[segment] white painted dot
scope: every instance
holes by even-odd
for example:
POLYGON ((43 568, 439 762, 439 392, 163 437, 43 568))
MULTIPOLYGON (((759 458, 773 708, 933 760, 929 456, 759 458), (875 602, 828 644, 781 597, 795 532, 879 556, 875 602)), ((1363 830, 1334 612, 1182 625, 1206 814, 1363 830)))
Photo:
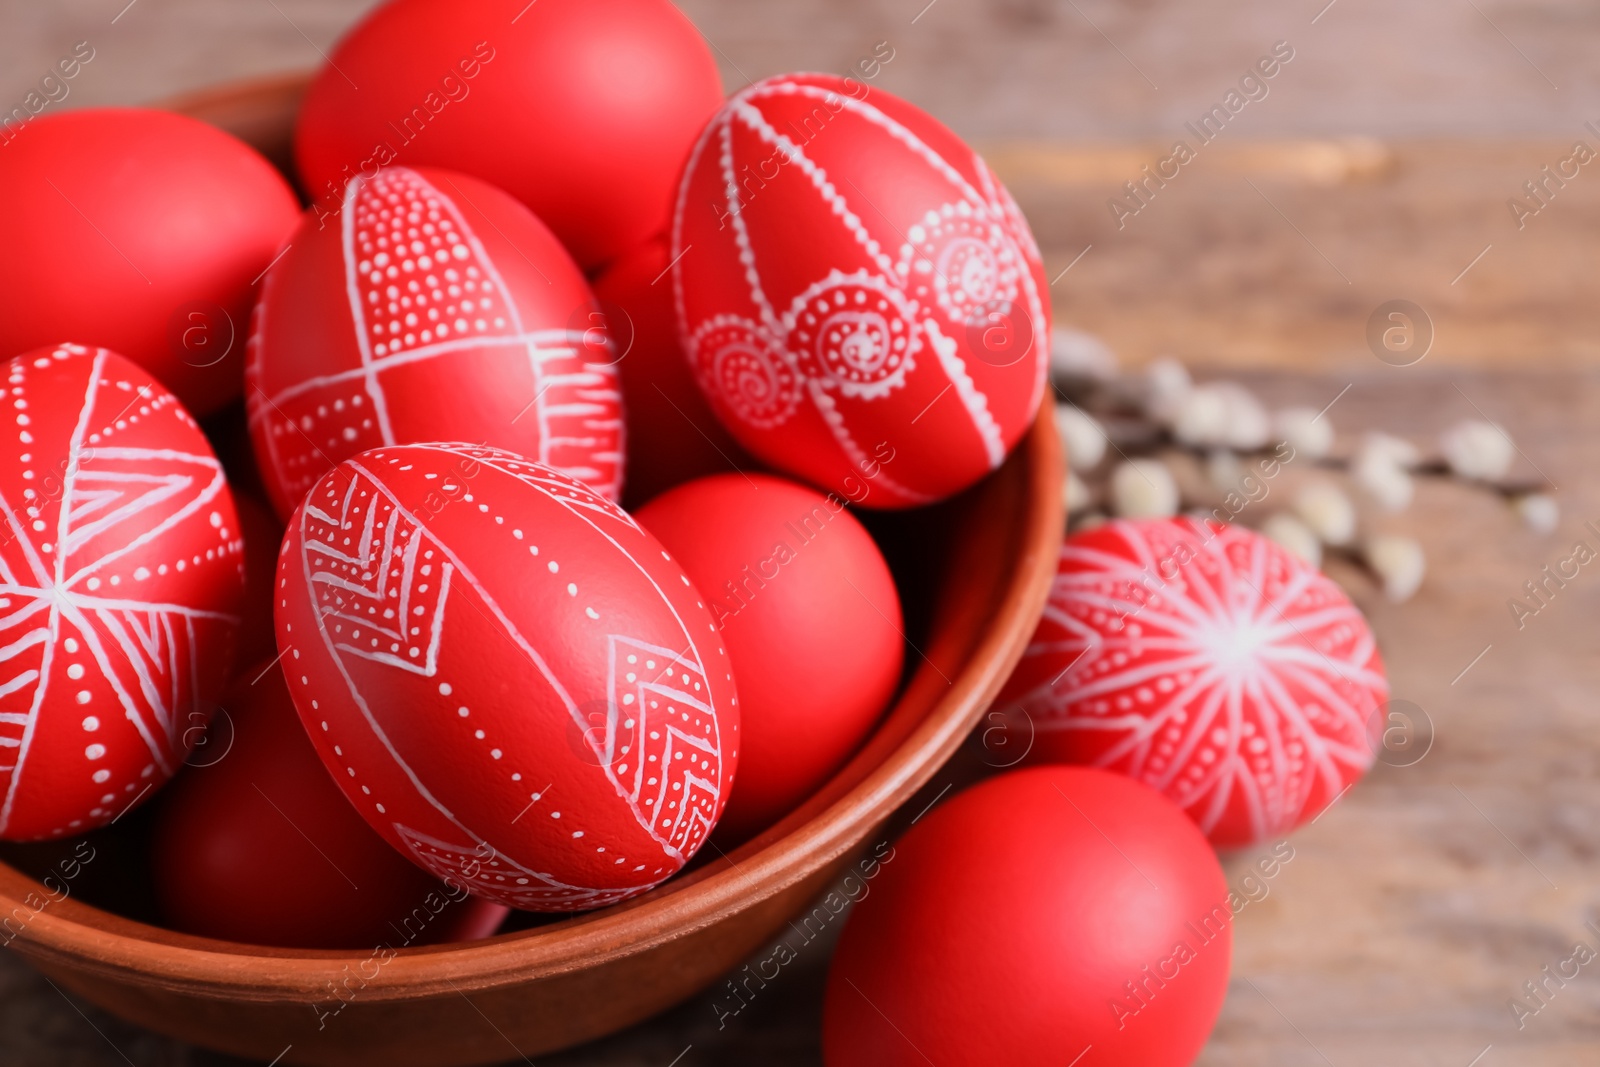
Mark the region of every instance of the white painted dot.
POLYGON ((103 758, 106 753, 106 747, 100 743, 95 743, 86 747, 85 752, 86 759, 97 760, 103 758))

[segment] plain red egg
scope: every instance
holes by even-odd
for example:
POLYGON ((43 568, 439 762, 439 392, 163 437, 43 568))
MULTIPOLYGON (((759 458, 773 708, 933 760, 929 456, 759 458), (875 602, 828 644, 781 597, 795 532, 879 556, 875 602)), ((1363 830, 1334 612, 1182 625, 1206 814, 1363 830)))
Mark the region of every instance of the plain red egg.
POLYGON ((679 565, 626 512, 579 481, 513 454, 465 445, 415 445, 379 448, 349 459, 319 480, 293 516, 279 562, 278 638, 294 701, 323 761, 367 822, 420 866, 490 899, 528 910, 561 911, 595 907, 639 894, 675 873, 705 842, 723 809, 738 758, 738 710, 731 665, 708 606, 679 565))
POLYGON ((452 0, 393 0, 377 8, 339 43, 307 94, 296 132, 296 160, 315 201, 335 204, 347 179, 394 163, 444 166, 470 173, 510 192, 545 220, 586 269, 598 267, 666 228, 678 175, 695 137, 722 101, 720 79, 710 50, 693 25, 667 0, 485 0, 467 6, 452 0))
POLYGON ((874 491, 860 501, 866 507, 906 507, 929 503, 964 489, 997 466, 1030 425, 1042 397, 1049 335, 1048 291, 1034 239, 1012 199, 978 156, 943 125, 904 101, 854 80, 799 73, 767 79, 734 94, 703 133, 686 168, 671 241, 680 330, 700 385, 736 439, 767 463, 828 490, 842 491, 847 478, 869 477, 874 491))
POLYGON ((677 335, 667 245, 664 237, 651 240, 619 258, 593 284, 600 305, 593 327, 609 334, 617 355, 627 428, 625 500, 631 507, 693 478, 755 465, 723 426, 696 385, 677 335))
POLYGON ((530 211, 499 190, 461 173, 393 167, 349 183, 336 220, 309 213, 285 254, 266 276, 252 326, 246 375, 249 417, 259 465, 278 513, 286 518, 308 488, 336 462, 373 447, 422 441, 461 441, 500 447, 563 470, 613 499, 621 493, 623 426, 615 363, 607 334, 587 330, 597 306, 587 282, 553 235, 530 211))
POLYGON ((0 452, 0 570, 5 672, 0 699, 0 838, 24 840, 72 835, 114 821, 174 774, 208 719, 232 667, 244 590, 243 544, 228 484, 203 434, 183 406, 142 368, 107 350, 64 345, 18 356, 4 365, 4 447, 0 452))
POLYGON ((0 241, 0 357, 67 340, 113 348, 152 374, 196 415, 205 415, 239 395, 245 337, 256 282, 293 230, 301 214, 292 190, 266 159, 234 137, 195 119, 155 110, 95 109, 54 113, 31 121, 0 156, 0 241))
POLYGON ((1156 792, 1121 776, 1087 768, 1045 767, 1010 772, 969 789, 934 809, 879 859, 876 874, 845 925, 828 977, 823 1018, 824 1059, 828 1067, 993 1067, 1185 1067, 1196 1058, 1222 1007, 1230 970, 1233 908, 1220 864, 1192 822, 1156 792))
POLYGON ((1362 776, 1373 760, 1379 711, 1389 697, 1387 679, 1373 633, 1365 619, 1335 583, 1272 541, 1246 528, 1180 518, 1114 522, 1066 539, 1048 605, 1032 642, 998 702, 1011 736, 1031 739, 1030 760, 1089 764, 1119 771, 1158 789, 1188 812, 1218 848, 1274 839, 1316 816, 1362 776))
POLYGON ((264 660, 237 677, 224 698, 203 754, 164 794, 153 831, 152 862, 159 903, 168 926, 188 933, 250 944, 313 948, 393 948, 491 936, 509 911, 504 906, 470 897, 462 886, 436 880, 390 847, 351 807, 324 769, 296 714, 279 666, 264 660))
POLYGON ((771 475, 734 473, 703 478, 672 489, 637 511, 637 520, 672 553, 709 602, 730 655, 741 701, 741 768, 722 821, 722 833, 730 842, 745 839, 782 818, 824 783, 865 738, 892 697, 901 675, 904 641, 900 602, 890 570, 870 535, 840 499, 771 475))

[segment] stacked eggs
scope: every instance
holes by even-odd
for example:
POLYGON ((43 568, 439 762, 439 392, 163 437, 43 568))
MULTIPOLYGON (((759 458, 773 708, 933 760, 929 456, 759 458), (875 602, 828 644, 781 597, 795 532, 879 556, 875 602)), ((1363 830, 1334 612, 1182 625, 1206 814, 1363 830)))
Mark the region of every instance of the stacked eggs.
POLYGON ((897 582, 858 510, 923 506, 955 495, 998 467, 1032 421, 1043 392, 1048 305, 1037 248, 1008 195, 974 152, 922 111, 860 82, 805 74, 769 79, 724 100, 714 59, 694 27, 665 0, 449 3, 391 0, 350 32, 305 96, 289 181, 244 143, 196 121, 150 110, 82 111, 30 122, 0 158, 0 192, 39 209, 1 218, 0 334, 15 440, 0 464, 6 574, 0 838, 63 838, 119 821, 177 776, 149 817, 157 895, 172 926, 261 944, 357 944, 426 897, 443 903, 420 941, 484 935, 506 910, 579 911, 634 897, 674 875, 715 836, 726 848, 760 836, 805 803, 859 748, 900 686, 905 640, 897 582))
MULTIPOLYGON (((31 121, 0 154, 0 194, 32 208, 0 217, 0 355, 9 358, 0 473, 0 839, 60 839, 116 823, 176 777, 144 818, 160 908, 169 926, 210 937, 290 947, 409 945, 489 936, 511 910, 570 913, 631 899, 675 876, 702 850, 777 839, 863 744, 902 684, 907 646, 899 586, 862 513, 927 507, 965 491, 1000 466, 1034 420, 1044 392, 1050 300, 1037 246, 1006 188, 960 138, 915 107, 857 79, 785 74, 724 95, 706 43, 667 0, 388 0, 349 33, 307 92, 294 139, 299 193, 252 148, 196 121, 149 110, 82 111, 31 121)), ((1186 1063, 1216 1018, 1229 963, 1226 893, 1213 851, 1286 832, 1336 799, 1371 761, 1366 722, 1386 694, 1381 662, 1360 614, 1328 583, 1245 530, 1166 522, 1117 525, 1067 544, 1046 617, 997 714, 1028 729, 1028 758, 1053 765, 1014 772, 957 797, 901 842, 905 858, 846 929, 825 1009, 828 1062, 1071 1063, 1087 1043, 1113 1062, 1186 1063), (1171 991, 1148 1014, 1118 988, 1172 964, 1171 991), (951 919, 973 900, 1000 896, 1010 913, 951 919)))

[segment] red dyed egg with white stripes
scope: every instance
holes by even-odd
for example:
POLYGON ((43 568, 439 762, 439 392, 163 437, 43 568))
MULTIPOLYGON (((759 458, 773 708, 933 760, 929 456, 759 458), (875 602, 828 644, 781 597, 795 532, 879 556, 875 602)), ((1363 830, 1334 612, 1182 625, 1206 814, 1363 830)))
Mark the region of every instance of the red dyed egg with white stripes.
POLYGON ((0 733, 0 838, 23 841, 75 834, 114 821, 173 775, 206 725, 230 670, 244 589, 243 547, 231 496, 219 463, 192 417, 166 389, 135 363, 106 350, 64 345, 34 351, 6 362, 0 461, 0 733))
POLYGON ((460 440, 504 448, 565 471, 613 499, 620 494, 623 461, 621 403, 610 339, 588 326, 598 306, 581 272, 545 225, 512 197, 474 178, 448 171, 391 167, 349 181, 336 212, 309 212, 285 252, 268 273, 254 316, 246 366, 248 411, 256 454, 274 506, 284 518, 321 474, 343 459, 372 447, 417 441, 460 440))
POLYGON ((1044 386, 1049 326, 1048 294, 1037 247, 1013 200, 979 157, 947 128, 908 103, 858 82, 812 73, 764 79, 733 96, 702 133, 680 188, 673 229, 674 278, 682 340, 701 387, 741 445, 772 465, 836 492, 866 477, 875 490, 861 502, 876 508, 925 504, 963 490, 998 465, 1033 420, 1044 386))
POLYGON ((1044 619, 999 702, 1006 718, 1007 744, 1028 749, 1031 760, 1083 763, 1120 771, 1164 792, 1187 811, 1217 846, 1232 847, 1279 836, 1319 814, 1366 772, 1376 751, 1373 735, 1390 690, 1373 633, 1361 613, 1331 580, 1273 542, 1245 528, 1181 519, 1113 522, 1065 541, 1044 619))
POLYGON ((560 911, 595 907, 639 894, 675 873, 702 846, 725 805, 738 754, 738 713, 731 667, 708 606, 677 563, 627 513, 580 481, 514 454, 470 445, 426 444, 378 448, 349 459, 320 478, 292 517, 279 560, 276 623, 292 697, 320 755, 351 801, 378 833, 424 868, 481 896, 522 909, 560 911))

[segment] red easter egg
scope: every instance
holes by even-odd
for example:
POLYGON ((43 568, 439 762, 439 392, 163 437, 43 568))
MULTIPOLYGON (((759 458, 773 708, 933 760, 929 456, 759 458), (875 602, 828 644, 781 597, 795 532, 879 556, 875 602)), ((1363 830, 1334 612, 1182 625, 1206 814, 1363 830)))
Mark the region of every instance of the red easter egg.
POLYGON ((1191 822, 1157 793, 1123 777, 1085 768, 1046 767, 1014 771, 978 784, 934 809, 880 858, 868 887, 843 929, 828 977, 823 1018, 824 1059, 828 1067, 992 1067, 1183 1067, 1194 1061, 1216 1020, 1225 996, 1230 966, 1233 912, 1223 873, 1213 851, 1191 822))
POLYGON ((900 603, 893 578, 876 544, 842 500, 767 474, 725 474, 697 480, 668 491, 636 512, 638 521, 667 547, 710 604, 729 654, 740 694, 740 771, 720 828, 731 842, 748 838, 781 818, 819 788, 861 743, 891 698, 900 678, 904 642, 900 603))
POLYGON ((294 194, 279 173, 253 149, 213 126, 169 112, 128 109, 97 109, 56 113, 31 121, 0 153, 0 201, 10 206, 0 220, 0 350, 5 357, 68 338, 117 350, 155 376, 196 415, 206 415, 239 395, 243 347, 256 282, 294 228, 300 213, 294 194))
POLYGON ((168 925, 188 933, 249 944, 319 948, 393 948, 490 936, 507 915, 506 907, 468 896, 464 888, 434 879, 392 849, 352 808, 324 769, 296 714, 280 669, 267 660, 245 671, 231 686, 211 729, 215 739, 163 796, 154 827, 152 862, 158 899, 168 925))
POLYGON ((701 387, 740 443, 769 464, 838 492, 847 478, 869 476, 879 490, 862 502, 871 507, 906 507, 942 499, 972 484, 1000 463, 1032 422, 1044 389, 1049 319, 1047 287, 1031 232, 1007 192, 975 153, 930 116, 889 94, 832 76, 803 74, 766 79, 734 95, 701 135, 684 176, 674 222, 672 249, 680 331, 701 387))
POLYGON ((579 481, 515 455, 469 445, 416 445, 379 448, 346 461, 318 481, 292 517, 279 564, 278 636, 294 701, 324 762, 368 823, 425 869, 513 907, 544 911, 588 909, 637 895, 675 873, 705 841, 724 806, 737 758, 737 707, 729 659, 707 606, 677 563, 626 512, 579 481))
POLYGON ((208 719, 231 668, 243 594, 244 564, 234 505, 220 465, 193 419, 170 393, 133 362, 103 349, 66 345, 21 355, 5 363, 8 422, 15 435, 0 458, 0 501, 6 516, 0 536, 0 572, 4 577, 4 680, 0 689, 0 838, 25 840, 75 834, 113 821, 174 774, 208 719))
POLYGON ((358 174, 372 175, 391 163, 448 166, 474 175, 506 190, 544 218, 584 268, 595 268, 666 228, 676 181, 695 137, 721 102, 722 92, 714 57, 694 26, 668 0, 485 0, 466 6, 454 0, 390 0, 371 13, 342 40, 308 91, 296 130, 295 149, 301 172, 323 210, 337 203, 345 181, 358 174))
POLYGON ((642 502, 692 478, 756 465, 717 419, 696 383, 678 339, 674 315, 668 251, 664 237, 642 244, 613 263, 593 284, 600 306, 594 325, 609 334, 617 358, 627 426, 626 442, 627 502, 642 502))
POLYGON ((1332 581, 1277 544, 1245 528, 1181 518, 1114 522, 1066 540, 1043 620, 999 701, 1017 737, 1032 733, 1031 759, 1089 764, 1122 772, 1161 791, 1187 811, 1217 847, 1233 847, 1281 836, 1320 813, 1362 775, 1372 762, 1378 711, 1388 699, 1388 683, 1374 637, 1362 614, 1332 581))
POLYGON ((507 449, 563 470, 615 499, 623 478, 621 400, 606 334, 584 332, 596 305, 588 284, 549 230, 529 211, 501 191, 460 173, 393 167, 349 183, 336 220, 308 214, 285 254, 266 276, 249 343, 246 396, 258 460, 278 513, 286 518, 306 490, 336 462, 370 448, 419 441, 470 441, 507 449))

